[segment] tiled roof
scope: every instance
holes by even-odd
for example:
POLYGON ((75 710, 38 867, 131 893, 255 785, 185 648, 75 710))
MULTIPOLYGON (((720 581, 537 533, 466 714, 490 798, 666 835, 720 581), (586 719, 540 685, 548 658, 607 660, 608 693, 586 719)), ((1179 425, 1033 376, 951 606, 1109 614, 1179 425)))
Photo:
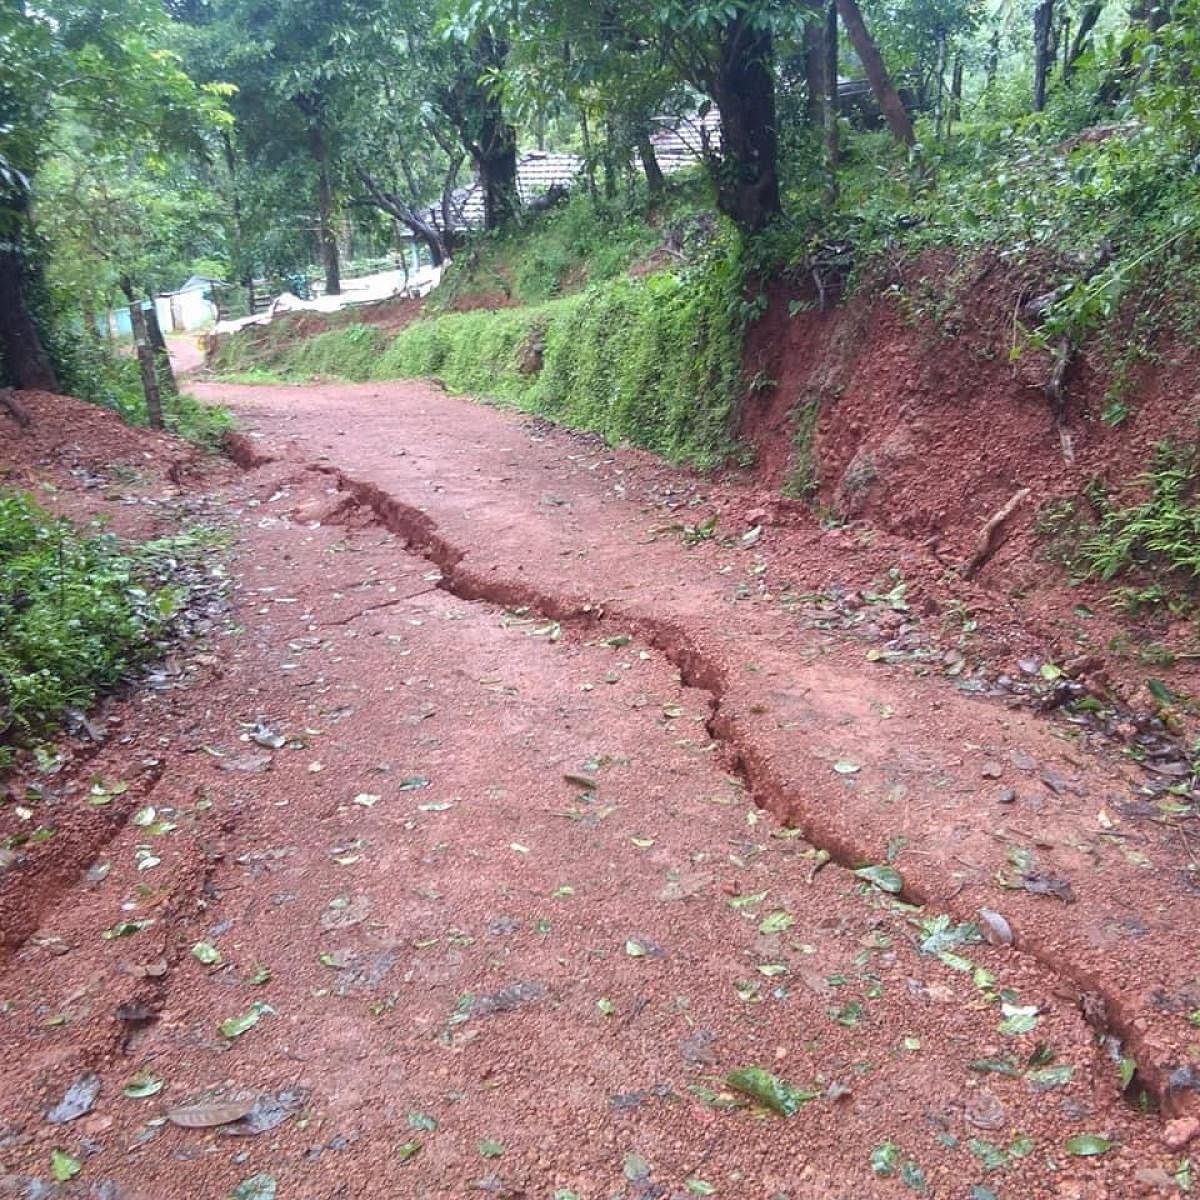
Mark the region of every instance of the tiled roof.
MULTIPOLYGON (((664 174, 672 174, 700 161, 703 129, 715 145, 720 137, 720 118, 714 107, 704 118, 663 116, 654 118, 656 128, 650 137, 664 174)), ((519 157, 517 165, 517 189, 522 203, 527 204, 556 184, 569 188, 583 170, 583 159, 575 154, 544 151, 527 151, 519 157)), ((452 192, 451 203, 454 229, 459 232, 484 227, 484 200, 480 182, 476 179, 452 192)), ((443 219, 440 204, 420 210, 438 229, 443 227, 443 219)))
MULTIPOLYGON (((527 203, 546 192, 555 184, 570 187, 582 169, 583 159, 573 154, 542 151, 529 151, 519 157, 517 165, 517 190, 522 203, 527 203)), ((484 223, 484 196, 477 178, 472 183, 456 189, 451 195, 451 206, 456 217, 455 230, 482 228, 484 223)), ((432 206, 427 211, 433 223, 440 229, 443 223, 440 206, 432 206)))
POLYGON ((670 174, 694 165, 701 160, 703 139, 706 134, 715 149, 719 144, 721 123, 719 113, 714 105, 703 118, 696 114, 681 117, 665 116, 653 118, 656 128, 650 138, 663 174, 670 174))

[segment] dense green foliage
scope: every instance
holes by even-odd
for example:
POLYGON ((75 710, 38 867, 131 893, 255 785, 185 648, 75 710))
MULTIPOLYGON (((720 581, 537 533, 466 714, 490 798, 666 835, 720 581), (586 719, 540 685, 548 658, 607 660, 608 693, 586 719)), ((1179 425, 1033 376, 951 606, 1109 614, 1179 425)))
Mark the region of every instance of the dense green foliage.
POLYGON ((665 227, 687 221, 706 206, 707 196, 693 184, 676 190, 659 205, 650 205, 642 193, 626 204, 595 202, 582 193, 539 219, 480 236, 452 261, 430 302, 433 309, 448 309, 463 295, 497 293, 520 304, 538 304, 587 283, 616 279, 638 258, 651 252, 661 243, 665 227))
MULTIPOLYGON (((160 582, 159 575, 181 546, 171 543, 151 543, 134 548, 103 532, 81 532, 65 520, 51 516, 23 494, 0 494, 0 742, 27 742, 49 732, 68 706, 86 707, 99 690, 114 685, 131 668, 156 653, 162 637, 186 596, 180 588, 160 582)), ((0 744, 0 766, 7 755, 0 744)))
POLYGON ((1132 571, 1144 571, 1148 576, 1195 594, 1200 585, 1200 499, 1197 475, 1200 465, 1200 449, 1194 446, 1183 448, 1166 442, 1157 448, 1151 468, 1137 483, 1145 494, 1145 499, 1125 507, 1105 503, 1101 520, 1080 545, 1080 562, 1085 574, 1108 581, 1132 571))

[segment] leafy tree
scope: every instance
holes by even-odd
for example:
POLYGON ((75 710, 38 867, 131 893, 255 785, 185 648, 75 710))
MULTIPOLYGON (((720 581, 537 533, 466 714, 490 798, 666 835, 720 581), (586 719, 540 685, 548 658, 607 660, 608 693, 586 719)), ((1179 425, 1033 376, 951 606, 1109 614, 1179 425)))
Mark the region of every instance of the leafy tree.
POLYGON ((6 167, 0 178, 0 351, 5 375, 20 387, 56 388, 57 375, 46 347, 47 314, 36 311, 43 270, 42 256, 32 220, 39 194, 39 173, 51 153, 53 136, 65 122, 89 130, 96 143, 149 153, 171 148, 203 150, 205 132, 223 119, 222 89, 197 87, 181 68, 178 57, 165 47, 169 20, 154 0, 55 0, 35 8, 14 0, 0 10, 0 57, 8 66, 0 85, 0 159, 6 167))

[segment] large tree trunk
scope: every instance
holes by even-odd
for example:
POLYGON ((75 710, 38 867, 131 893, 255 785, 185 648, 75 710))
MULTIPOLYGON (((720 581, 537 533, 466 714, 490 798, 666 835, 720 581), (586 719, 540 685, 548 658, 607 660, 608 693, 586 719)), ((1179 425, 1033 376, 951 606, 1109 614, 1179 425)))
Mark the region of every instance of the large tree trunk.
POLYGON ((650 194, 657 195, 663 191, 665 184, 663 172, 656 156, 653 144, 648 134, 644 133, 637 140, 637 149, 650 194))
MULTIPOLYGON (((516 182, 516 130, 506 121, 500 95, 494 88, 481 86, 482 106, 478 140, 472 149, 483 195, 485 226, 488 230, 498 228, 515 216, 519 205, 516 182)), ((508 43, 487 31, 480 37, 476 52, 476 58, 480 71, 502 69, 507 61, 508 43)))
POLYGON ((837 8, 843 24, 866 73, 882 113, 897 140, 907 146, 914 146, 915 140, 911 119, 893 84, 877 47, 866 26, 856 0, 837 0, 837 8))
POLYGON ((721 115, 721 155, 706 146, 706 157, 717 188, 718 207, 746 234, 761 231, 782 213, 778 176, 778 145, 773 66, 773 39, 769 28, 752 25, 747 14, 742 10, 723 27, 717 71, 712 81, 712 94, 721 115))
POLYGON ((1047 78, 1052 61, 1051 42, 1053 19, 1054 0, 1039 0, 1034 12, 1034 73, 1033 110, 1039 112, 1044 110, 1046 101, 1047 78))
POLYGON ((333 220, 334 199, 328 147, 323 127, 314 120, 309 127, 310 150, 318 171, 317 190, 320 247, 325 279, 325 294, 330 295, 341 295, 339 252, 333 220))
POLYGON ((961 57, 956 56, 953 67, 951 84, 947 131, 948 134, 951 126, 962 119, 963 64, 961 57))
POLYGON ((25 207, 23 202, 16 206, 9 204, 0 209, 0 218, 4 219, 0 235, 0 357, 1 375, 18 388, 58 391, 58 384, 54 369, 43 345, 29 307, 25 284, 25 264, 19 241, 25 207))

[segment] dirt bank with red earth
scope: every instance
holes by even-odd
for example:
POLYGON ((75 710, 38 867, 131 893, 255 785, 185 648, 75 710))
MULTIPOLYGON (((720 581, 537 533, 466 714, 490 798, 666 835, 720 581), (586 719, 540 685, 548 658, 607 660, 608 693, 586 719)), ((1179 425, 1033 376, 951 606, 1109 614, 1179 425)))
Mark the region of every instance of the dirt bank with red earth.
MULTIPOLYGON (((20 437, 4 444, 11 470, 76 511, 117 512, 210 494, 233 535, 229 622, 181 650, 173 672, 100 710, 100 745, 73 748, 59 771, 10 781, 39 825, 89 830, 74 840, 74 876, 55 876, 59 837, 28 847, 0 873, 0 905, 35 918, 6 960, 0 1010, 0 1150, 10 1194, 124 1197, 630 1197, 1121 1197, 1170 1193, 1185 1181, 1200 1040, 1188 824, 1109 738, 1035 713, 1019 694, 970 669, 933 675, 937 597, 887 577, 884 562, 914 577, 917 551, 886 536, 737 524, 731 540, 681 537, 710 513, 745 514, 750 498, 659 464, 416 385, 196 389, 238 411, 244 475, 167 473, 132 485, 76 442, 45 439, 21 466, 20 437), (747 1097, 755 1065, 783 1080, 773 1112, 747 1097), (1145 1114, 1121 1096, 1122 1079, 1166 1108, 1145 1114), (94 777, 129 790, 92 805, 94 777)), ((1005 635, 1036 658, 1039 639, 1009 620, 1005 635)), ((23 820, 12 802, 0 807, 7 834, 23 820)))

